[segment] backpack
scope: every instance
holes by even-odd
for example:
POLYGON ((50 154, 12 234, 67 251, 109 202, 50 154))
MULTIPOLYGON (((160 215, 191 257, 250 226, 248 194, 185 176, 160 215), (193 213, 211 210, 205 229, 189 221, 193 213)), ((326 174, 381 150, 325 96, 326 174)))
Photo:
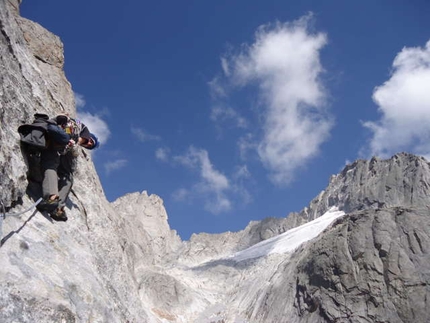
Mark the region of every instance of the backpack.
POLYGON ((35 118, 32 124, 25 124, 18 127, 18 132, 20 135, 20 142, 26 146, 30 147, 34 150, 45 150, 48 146, 48 142, 47 138, 49 118, 48 115, 44 114, 36 113, 34 116, 35 118))
POLYGON ((44 150, 48 148, 61 151, 66 147, 72 137, 64 131, 54 120, 50 120, 47 114, 36 113, 34 116, 35 118, 32 124, 25 124, 18 127, 18 132, 20 135, 20 140, 22 144, 30 147, 34 150, 44 150))
POLYGON ((40 166, 41 151, 47 149, 48 145, 47 135, 48 129, 48 122, 49 118, 48 115, 36 113, 34 116, 34 120, 32 124, 25 124, 18 127, 18 132, 20 136, 20 141, 21 151, 28 169, 27 174, 27 178, 29 181, 42 182, 43 176, 40 166))
POLYGON ((28 169, 27 176, 28 180, 39 182, 43 181, 43 175, 40 167, 41 157, 41 152, 49 148, 60 151, 64 149, 70 138, 70 135, 66 134, 63 129, 60 128, 54 120, 50 120, 48 115, 40 113, 35 113, 33 122, 30 124, 24 124, 18 127, 18 132, 20 136, 21 151, 28 169))

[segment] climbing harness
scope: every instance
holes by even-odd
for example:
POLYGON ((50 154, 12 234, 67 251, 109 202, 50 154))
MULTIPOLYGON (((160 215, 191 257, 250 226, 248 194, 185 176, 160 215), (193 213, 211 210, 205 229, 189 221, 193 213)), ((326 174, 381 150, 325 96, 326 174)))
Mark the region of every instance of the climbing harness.
POLYGON ((44 199, 40 198, 37 201, 28 208, 24 210, 17 213, 6 213, 6 210, 3 201, 0 200, 0 213, 1 211, 0 218, 0 240, 2 237, 2 227, 3 221, 6 217, 7 216, 18 216, 25 213, 34 208, 44 199))

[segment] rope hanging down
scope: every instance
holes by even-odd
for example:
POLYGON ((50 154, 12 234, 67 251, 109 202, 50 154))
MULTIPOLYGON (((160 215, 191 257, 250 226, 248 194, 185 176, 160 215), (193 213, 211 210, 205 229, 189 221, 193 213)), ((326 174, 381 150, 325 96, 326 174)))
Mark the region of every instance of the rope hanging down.
POLYGON ((34 208, 42 201, 42 198, 39 198, 36 202, 26 209, 22 211, 15 213, 6 213, 5 207, 3 201, 0 200, 1 213, 0 216, 0 239, 2 236, 2 225, 3 221, 6 217, 7 216, 18 216, 25 213, 34 208))
POLYGON ((42 200, 42 198, 39 198, 36 202, 26 209, 20 212, 16 213, 5 213, 5 208, 3 203, 1 200, 0 202, 2 209, 2 215, 4 219, 7 216, 17 216, 23 214, 27 212, 38 205, 42 200))

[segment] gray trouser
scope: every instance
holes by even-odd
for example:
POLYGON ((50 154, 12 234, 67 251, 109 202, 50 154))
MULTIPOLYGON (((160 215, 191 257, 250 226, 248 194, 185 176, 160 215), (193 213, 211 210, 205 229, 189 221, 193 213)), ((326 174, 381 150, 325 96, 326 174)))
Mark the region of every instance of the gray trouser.
POLYGON ((59 208, 63 208, 66 204, 67 199, 73 184, 73 166, 74 156, 71 154, 61 155, 56 151, 50 150, 42 151, 41 158, 41 165, 43 176, 42 187, 43 197, 47 198, 53 195, 59 195, 59 208))
POLYGON ((73 175, 71 174, 59 174, 59 179, 58 183, 59 189, 59 208, 61 208, 65 207, 66 203, 66 201, 71 190, 73 183, 73 175))
POLYGON ((57 171, 60 161, 60 156, 58 152, 54 150, 46 150, 41 153, 41 165, 43 177, 42 186, 43 197, 47 198, 53 195, 58 195, 58 178, 57 171))

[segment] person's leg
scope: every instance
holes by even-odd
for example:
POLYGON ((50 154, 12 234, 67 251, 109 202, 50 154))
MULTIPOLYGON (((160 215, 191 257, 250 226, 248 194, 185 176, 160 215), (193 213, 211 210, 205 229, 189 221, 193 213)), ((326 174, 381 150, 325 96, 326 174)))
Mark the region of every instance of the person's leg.
POLYGON ((67 221, 68 219, 67 215, 66 214, 65 207, 67 199, 72 187, 73 183, 73 178, 72 174, 68 174, 60 173, 59 176, 58 186, 59 188, 59 200, 58 207, 50 213, 51 218, 52 218, 57 221, 67 221))
POLYGON ((27 178, 29 182, 34 182, 41 183, 43 179, 41 168, 41 163, 40 159, 41 151, 22 142, 20 146, 22 154, 24 158, 24 161, 27 167, 27 178))
POLYGON ((57 151, 47 150, 42 152, 41 157, 41 164, 43 176, 42 186, 43 196, 45 199, 50 198, 53 196, 58 196, 58 180, 57 169, 59 165, 59 160, 60 156, 59 156, 57 151))
POLYGON ((76 164, 76 157, 73 153, 73 151, 69 151, 60 157, 59 161, 59 165, 57 169, 58 178, 59 198, 59 202, 58 206, 56 210, 50 213, 52 218, 57 221, 67 221, 67 215, 66 217, 65 207, 67 200, 69 194, 73 185, 73 172, 75 168, 76 164))
POLYGON ((51 211, 55 210, 58 206, 58 179, 57 170, 59 163, 59 156, 57 151, 46 150, 41 153, 41 165, 43 177, 42 186, 42 193, 43 201, 38 204, 38 209, 42 211, 51 211))
POLYGON ((64 209, 69 194, 73 185, 73 176, 74 175, 70 174, 61 173, 60 175, 59 173, 59 180, 58 184, 59 190, 59 204, 58 208, 60 209, 64 209))

